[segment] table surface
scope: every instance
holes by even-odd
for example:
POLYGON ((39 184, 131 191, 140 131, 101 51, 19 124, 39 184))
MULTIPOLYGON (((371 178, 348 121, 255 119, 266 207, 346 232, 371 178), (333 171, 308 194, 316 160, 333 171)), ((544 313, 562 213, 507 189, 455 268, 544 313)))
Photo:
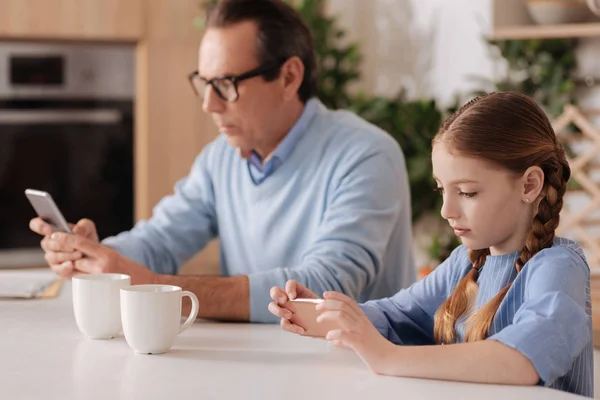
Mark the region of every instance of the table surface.
POLYGON ((73 316, 70 284, 66 284, 57 299, 29 300, 0 300, 0 399, 239 399, 349 399, 392 398, 417 399, 529 399, 568 399, 581 397, 547 388, 488 385, 378 376, 370 372, 351 350, 332 348, 326 341, 286 333, 274 325, 198 322, 178 337, 170 352, 160 355, 138 355, 131 350, 122 336, 109 340, 87 340, 77 329, 73 316))

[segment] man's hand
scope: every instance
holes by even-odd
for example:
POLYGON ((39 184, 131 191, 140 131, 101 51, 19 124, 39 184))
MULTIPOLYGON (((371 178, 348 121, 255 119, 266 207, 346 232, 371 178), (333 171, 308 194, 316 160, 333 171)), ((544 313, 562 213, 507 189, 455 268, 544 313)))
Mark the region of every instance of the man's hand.
POLYGON ((46 245, 52 249, 72 249, 73 252, 78 252, 86 256, 72 261, 65 261, 52 269, 62 276, 71 276, 78 273, 117 273, 126 274, 131 277, 131 284, 150 284, 156 282, 156 274, 143 265, 125 257, 111 248, 103 245, 96 241, 80 235, 71 234, 59 232, 54 232, 47 240, 46 245))
MULTIPOLYGON (((68 247, 64 247, 61 243, 50 240, 50 236, 53 231, 52 226, 38 217, 31 220, 29 225, 31 230, 45 237, 41 242, 41 246, 45 253, 45 260, 54 271, 59 275, 66 278, 70 278, 77 272, 73 270, 73 262, 82 258, 83 254, 78 250, 68 247)), ((94 242, 98 243, 99 239, 94 223, 88 219, 82 219, 75 225, 69 224, 74 234, 82 236, 94 242)))
POLYGON ((285 304, 290 300, 298 298, 319 298, 317 295, 295 280, 290 280, 286 282, 285 289, 276 286, 270 289, 270 296, 274 301, 269 304, 268 308, 271 313, 281 318, 281 328, 289 332, 300 334, 304 332, 303 328, 290 322, 294 312, 296 311, 293 304, 285 304))
MULTIPOLYGON (((99 240, 94 222, 85 218, 80 220, 77 224, 69 224, 69 225, 75 234, 81 235, 87 238, 98 242, 99 240)), ((40 218, 38 217, 31 220, 29 225, 31 230, 43 236, 48 236, 52 234, 53 230, 52 226, 40 218)))

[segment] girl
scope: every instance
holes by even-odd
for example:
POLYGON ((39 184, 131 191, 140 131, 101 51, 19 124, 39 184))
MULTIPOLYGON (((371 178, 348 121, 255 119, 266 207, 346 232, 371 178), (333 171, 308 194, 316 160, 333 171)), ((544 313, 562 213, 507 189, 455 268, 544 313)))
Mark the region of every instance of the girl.
MULTIPOLYGON (((322 303, 317 306, 321 313, 318 319, 335 321, 339 329, 328 332, 326 339, 355 351, 370 369, 377 374, 486 383, 528 385, 538 384, 593 397, 593 361, 589 269, 582 250, 575 242, 555 237, 570 170, 565 155, 546 116, 533 100, 519 93, 493 93, 470 101, 443 124, 433 141, 432 161, 434 177, 443 199, 442 214, 463 242, 449 258, 424 279, 390 298, 372 301, 359 305, 342 293, 326 292, 322 303)), ((269 311, 280 317, 283 329, 302 335, 302 328, 289 322, 294 308, 285 304, 289 298, 318 296, 297 282, 288 280, 285 289, 272 287, 269 311)))

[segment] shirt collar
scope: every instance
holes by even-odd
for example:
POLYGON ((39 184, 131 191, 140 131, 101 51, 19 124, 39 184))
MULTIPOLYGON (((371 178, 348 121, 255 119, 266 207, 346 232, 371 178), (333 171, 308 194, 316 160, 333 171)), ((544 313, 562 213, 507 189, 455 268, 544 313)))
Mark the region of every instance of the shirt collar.
MULTIPOLYGON (((303 112, 292 128, 280 143, 272 155, 269 161, 275 159, 282 163, 285 161, 301 138, 317 111, 318 101, 316 98, 311 98, 305 104, 303 112)), ((262 161, 259 155, 254 150, 248 162, 258 168, 261 168, 262 161)))

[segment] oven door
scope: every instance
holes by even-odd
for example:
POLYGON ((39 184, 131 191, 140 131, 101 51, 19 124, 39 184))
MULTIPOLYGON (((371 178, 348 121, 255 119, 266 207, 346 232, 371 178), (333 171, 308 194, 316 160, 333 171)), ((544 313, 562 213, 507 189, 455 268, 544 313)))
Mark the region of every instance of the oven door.
POLYGON ((73 223, 84 217, 92 219, 96 223, 99 236, 106 237, 131 228, 133 221, 133 123, 130 104, 124 109, 120 106, 91 109, 60 108, 26 109, 0 109, 0 225, 0 267, 40 266, 44 264, 39 244, 41 238, 28 229, 29 220, 36 215, 23 193, 28 188, 47 191, 51 194, 67 220, 73 223))

